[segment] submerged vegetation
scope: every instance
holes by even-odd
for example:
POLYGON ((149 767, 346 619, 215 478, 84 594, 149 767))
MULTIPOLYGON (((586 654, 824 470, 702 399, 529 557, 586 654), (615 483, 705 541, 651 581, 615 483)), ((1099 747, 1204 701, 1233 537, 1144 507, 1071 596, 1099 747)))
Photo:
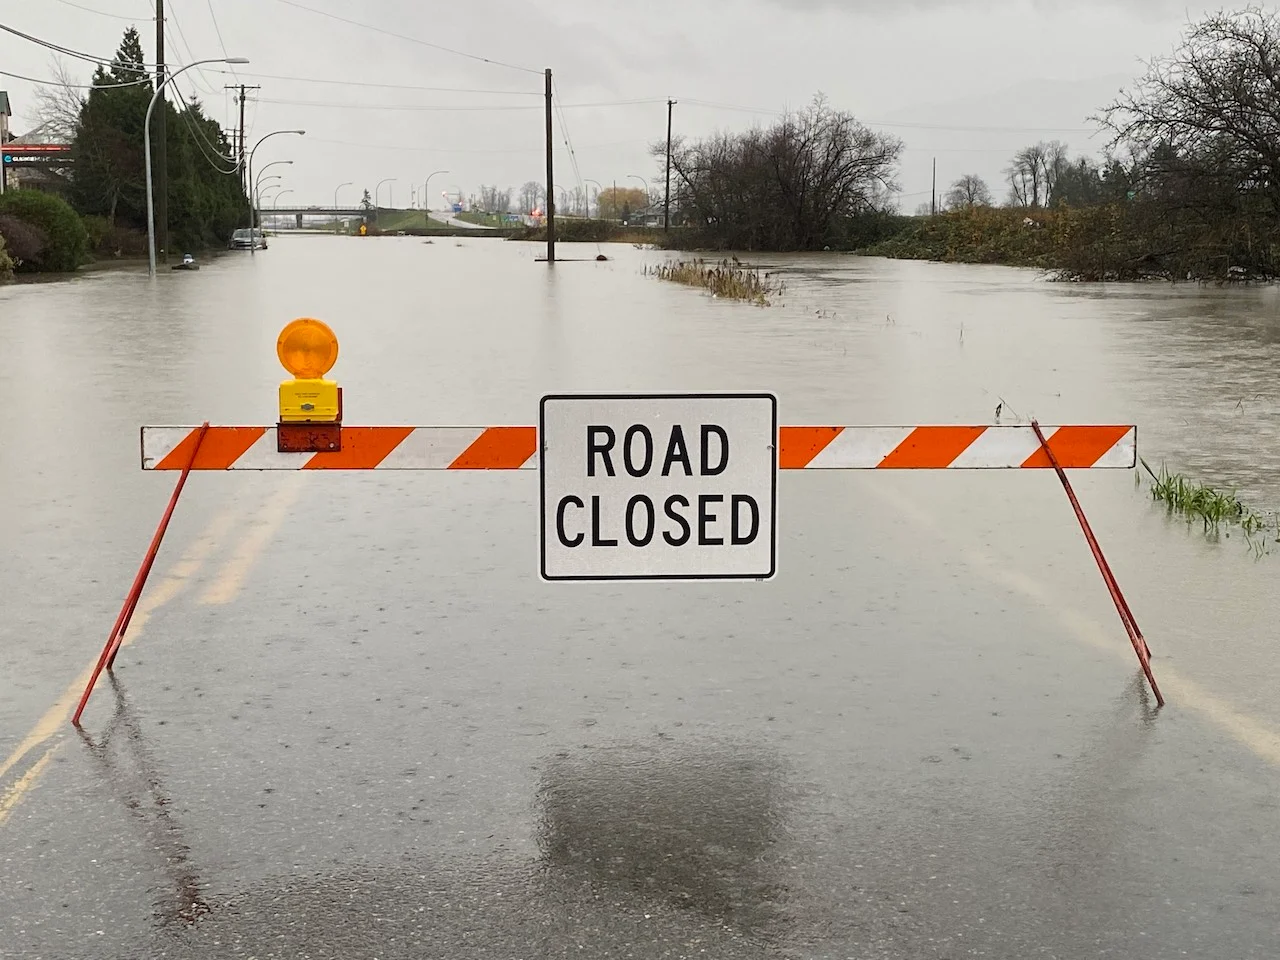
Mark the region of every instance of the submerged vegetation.
POLYGON ((660 279, 704 288, 717 297, 740 300, 763 306, 770 305, 769 297, 783 293, 784 284, 769 274, 744 265, 735 258, 710 264, 703 259, 683 260, 671 260, 655 266, 646 266, 644 273, 660 279))
POLYGON ((1151 491, 1153 499, 1164 503, 1169 513, 1183 515, 1189 523, 1200 520, 1206 533, 1218 533, 1223 525, 1239 526, 1257 557, 1267 552, 1269 541, 1280 542, 1280 516, 1257 511, 1241 501, 1233 493, 1225 493, 1200 482, 1190 480, 1182 474, 1172 473, 1163 465, 1157 474, 1143 459, 1142 464, 1152 479, 1151 491))

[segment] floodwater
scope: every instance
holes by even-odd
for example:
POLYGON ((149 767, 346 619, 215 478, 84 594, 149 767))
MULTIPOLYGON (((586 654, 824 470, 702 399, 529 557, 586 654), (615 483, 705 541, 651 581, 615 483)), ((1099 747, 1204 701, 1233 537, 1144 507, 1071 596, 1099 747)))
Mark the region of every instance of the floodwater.
POLYGON ((544 584, 538 580, 536 474, 194 474, 112 680, 101 683, 78 736, 65 721, 77 680, 98 652, 175 478, 139 471, 139 424, 271 423, 280 378, 273 341, 289 318, 316 315, 337 330, 347 423, 534 424, 543 393, 772 390, 784 424, 988 423, 993 417, 1138 424, 1140 454, 1273 510, 1280 502, 1280 290, 1051 284, 1028 272, 815 255, 758 260, 784 277, 787 291, 767 310, 715 300, 641 275, 657 252, 564 245, 556 268, 533 262, 540 248, 485 239, 281 237, 266 253, 213 258, 197 273, 102 271, 60 283, 0 287, 0 890, 0 954, 5 957, 874 958, 1273 957, 1280 938, 1280 659, 1276 653, 1280 543, 1257 547, 1168 518, 1127 471, 1078 472, 1074 484, 1152 648, 1168 707, 1156 712, 1061 488, 1050 472, 790 472, 779 479, 779 577, 765 584, 544 584))

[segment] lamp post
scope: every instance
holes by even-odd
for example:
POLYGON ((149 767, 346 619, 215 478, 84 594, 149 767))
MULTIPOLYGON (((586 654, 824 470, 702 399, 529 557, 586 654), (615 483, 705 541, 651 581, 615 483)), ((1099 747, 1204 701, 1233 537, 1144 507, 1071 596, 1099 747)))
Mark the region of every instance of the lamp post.
POLYGON ((428 175, 424 185, 424 195, 425 223, 429 225, 430 219, 430 214, 429 206, 430 198, 429 187, 430 181, 434 176, 439 175, 447 174, 451 171, 445 170, 437 170, 428 175))
MULTIPOLYGON (((281 175, 270 175, 265 177, 259 177, 254 188, 254 196, 260 199, 264 183, 274 180, 282 180, 281 175)), ((277 187, 282 185, 280 183, 277 187)))
POLYGON ((648 188, 648 182, 642 177, 638 175, 628 175, 629 178, 633 178, 638 180, 641 182, 644 189, 646 210, 650 204, 648 188))
POLYGON ((383 183, 391 183, 395 182, 396 178, 384 178, 375 185, 374 200, 375 222, 379 222, 380 218, 378 202, 378 197, 380 188, 383 183))
POLYGON ((335 232, 341 232, 341 227, 344 222, 338 212, 338 196, 339 192, 343 187, 353 185, 353 182, 348 181, 340 184, 335 188, 334 199, 334 218, 335 232))
MULTIPOLYGON (((587 183, 594 184, 597 189, 597 212, 599 204, 598 197, 603 188, 599 182, 589 178, 584 178, 584 182, 587 183)), ((590 217, 590 198, 588 194, 586 201, 586 214, 589 219, 590 217)))
POLYGON ((149 276, 154 278, 156 271, 154 208, 151 165, 150 124, 152 113, 161 93, 165 87, 185 71, 204 64, 221 63, 238 65, 250 63, 247 58, 226 58, 207 59, 196 61, 168 74, 165 80, 157 86, 147 109, 144 121, 144 161, 146 178, 149 268, 149 276))
MULTIPOLYGON (((273 131, 260 138, 249 153, 248 168, 249 182, 253 184, 253 158, 258 148, 268 139, 274 136, 286 134, 305 135, 305 130, 297 129, 281 130, 273 131)), ((256 254, 256 242, 253 232, 256 226, 256 210, 253 197, 250 197, 250 246, 251 256, 256 254)))
POLYGON ((259 180, 261 180, 261 175, 265 173, 271 166, 278 165, 291 165, 295 162, 291 160, 276 160, 268 163, 264 165, 259 172, 259 180))

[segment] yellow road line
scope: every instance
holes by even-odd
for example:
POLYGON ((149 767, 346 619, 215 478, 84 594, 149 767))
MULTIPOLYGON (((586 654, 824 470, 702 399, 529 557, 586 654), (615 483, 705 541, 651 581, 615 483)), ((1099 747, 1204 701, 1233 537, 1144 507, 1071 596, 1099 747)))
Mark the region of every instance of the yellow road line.
MULTIPOLYGON (((1185 676, 1166 660, 1155 660, 1154 667, 1158 682, 1171 703, 1195 710, 1265 762, 1280 766, 1280 733, 1261 721, 1238 709, 1185 676)), ((1093 619, 1057 599, 1049 588, 1024 572, 1000 566, 991 556, 978 549, 961 549, 960 554, 964 563, 991 581, 1043 606, 1054 613, 1073 636, 1090 646, 1106 652, 1124 655, 1130 648, 1120 628, 1110 631, 1093 619)), ((868 488, 877 496, 893 505, 900 515, 936 534, 941 534, 937 522, 902 494, 868 483, 868 488)))
POLYGON ((48 749, 42 757, 33 764, 26 774, 10 787, 0 799, 0 826, 4 823, 26 794, 32 789, 62 743, 56 743, 48 749))
POLYGON ((219 605, 231 602, 241 591, 250 572, 267 545, 273 539, 299 497, 304 479, 300 474, 288 475, 281 486, 267 502, 251 530, 238 544, 213 581, 200 596, 198 602, 203 605, 219 605))
MULTIPOLYGON (((239 506, 232 504, 216 515, 161 581, 143 593, 121 646, 127 646, 140 636, 153 613, 176 596, 202 565, 228 531, 232 528, 240 512, 239 506)), ((0 779, 29 752, 60 731, 69 718, 73 708, 92 674, 95 658, 50 707, 11 754, 0 765, 0 779)))

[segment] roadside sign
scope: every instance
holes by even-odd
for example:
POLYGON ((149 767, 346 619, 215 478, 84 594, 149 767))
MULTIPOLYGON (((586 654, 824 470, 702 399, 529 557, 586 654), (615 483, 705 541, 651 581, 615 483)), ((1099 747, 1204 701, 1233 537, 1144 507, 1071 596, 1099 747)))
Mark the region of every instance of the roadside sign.
POLYGON ((545 580, 628 580, 768 579, 776 571, 777 400, 772 394, 544 396, 540 404, 539 437, 541 494, 540 573, 545 580))

